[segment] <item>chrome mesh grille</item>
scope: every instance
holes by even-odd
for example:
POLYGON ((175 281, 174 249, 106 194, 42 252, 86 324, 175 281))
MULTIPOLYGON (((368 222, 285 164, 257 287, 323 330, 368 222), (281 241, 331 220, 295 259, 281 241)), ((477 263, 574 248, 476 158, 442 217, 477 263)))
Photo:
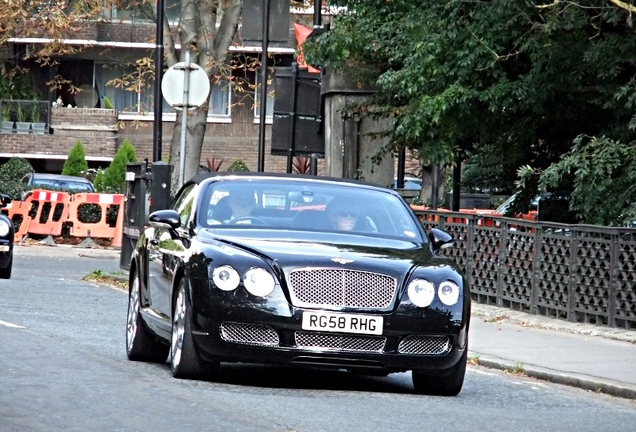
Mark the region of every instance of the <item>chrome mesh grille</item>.
POLYGON ((430 355, 440 355, 449 352, 451 347, 450 341, 448 337, 440 336, 424 336, 412 335, 406 337, 400 341, 398 348, 398 352, 405 354, 430 355))
POLYGON ((374 336, 354 336, 323 333, 305 332, 295 332, 296 347, 303 348, 345 351, 368 352, 382 352, 386 342, 386 337, 374 336))
POLYGON ((389 307, 395 295, 397 284, 395 278, 385 275, 361 271, 341 269, 317 268, 315 269, 298 269, 290 272, 290 284, 292 300, 295 306, 304 307, 336 307, 369 308, 381 309, 389 307))
POLYGON ((240 323, 232 322, 223 322, 220 327, 220 336, 224 341, 242 344, 264 346, 279 346, 279 337, 276 331, 272 328, 266 325, 240 323))

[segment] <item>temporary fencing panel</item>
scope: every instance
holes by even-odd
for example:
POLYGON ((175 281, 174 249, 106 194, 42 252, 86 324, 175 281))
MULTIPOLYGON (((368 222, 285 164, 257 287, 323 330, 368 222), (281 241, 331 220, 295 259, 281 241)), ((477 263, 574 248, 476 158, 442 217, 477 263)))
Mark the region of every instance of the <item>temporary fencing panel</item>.
POLYGON ((14 241, 17 242, 21 241, 28 233, 28 229, 31 219, 29 216, 32 206, 31 196, 29 196, 25 201, 13 201, 10 205, 5 208, 7 216, 13 223, 15 230, 14 237, 14 241))
POLYGON ((34 190, 30 196, 33 211, 29 213, 30 219, 28 227, 28 233, 33 234, 59 236, 62 234, 63 223, 67 221, 69 214, 69 206, 71 199, 71 195, 64 192, 57 192, 42 190, 34 190))
POLYGON ((75 237, 109 238, 113 240, 122 229, 121 224, 123 220, 121 214, 123 211, 122 205, 124 196, 120 194, 78 193, 73 196, 70 206, 69 215, 69 220, 71 223, 70 234, 75 237))

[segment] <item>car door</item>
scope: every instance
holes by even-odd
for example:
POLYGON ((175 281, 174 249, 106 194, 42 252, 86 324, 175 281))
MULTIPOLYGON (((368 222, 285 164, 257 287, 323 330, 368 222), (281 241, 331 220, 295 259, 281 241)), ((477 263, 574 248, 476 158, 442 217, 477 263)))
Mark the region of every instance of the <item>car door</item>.
MULTIPOLYGON (((182 260, 186 249, 181 238, 173 235, 168 229, 156 228, 148 242, 148 286, 152 308, 164 317, 171 318, 171 303, 173 282, 177 267, 182 260)), ((180 215, 181 226, 177 231, 182 234, 192 215, 197 186, 192 184, 182 190, 177 198, 173 207, 180 215)))

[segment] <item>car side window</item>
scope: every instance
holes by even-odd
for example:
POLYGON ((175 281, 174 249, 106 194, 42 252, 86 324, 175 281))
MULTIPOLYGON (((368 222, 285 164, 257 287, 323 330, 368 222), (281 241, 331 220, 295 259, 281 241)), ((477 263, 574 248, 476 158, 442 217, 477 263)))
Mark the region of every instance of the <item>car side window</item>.
POLYGON ((196 195, 196 192, 198 189, 196 184, 191 184, 182 190, 180 195, 177 198, 172 208, 179 213, 180 217, 180 223, 182 227, 186 227, 193 213, 194 207, 194 199, 196 195))

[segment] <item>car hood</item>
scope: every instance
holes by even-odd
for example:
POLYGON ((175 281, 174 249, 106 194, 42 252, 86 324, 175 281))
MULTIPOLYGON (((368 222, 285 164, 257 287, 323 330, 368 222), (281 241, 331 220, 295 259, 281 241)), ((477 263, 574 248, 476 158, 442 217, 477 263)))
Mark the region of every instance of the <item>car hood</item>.
POLYGON ((286 232, 282 235, 266 230, 234 230, 228 235, 221 232, 223 230, 206 229, 199 233, 199 238, 205 243, 221 243, 261 257, 263 259, 284 268, 301 267, 337 267, 341 266, 351 269, 367 270, 371 267, 374 272, 381 272, 403 275, 415 266, 422 266, 434 257, 428 244, 399 239, 381 239, 376 237, 330 233, 286 232))

